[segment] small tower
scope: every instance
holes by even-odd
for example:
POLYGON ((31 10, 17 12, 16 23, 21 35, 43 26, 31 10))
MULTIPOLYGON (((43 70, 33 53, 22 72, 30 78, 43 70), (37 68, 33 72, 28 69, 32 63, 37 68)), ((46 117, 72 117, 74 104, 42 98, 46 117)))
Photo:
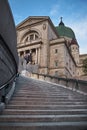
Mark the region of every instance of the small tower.
POLYGON ((61 37, 65 37, 69 42, 69 45, 68 45, 70 49, 72 55, 77 65, 78 63, 79 65, 79 46, 76 40, 75 34, 73 30, 69 27, 65 26, 65 25, 62 20, 62 16, 60 19, 61 19, 59 24, 56 28, 57 31, 59 36, 61 37))
POLYGON ((72 39, 71 41, 70 48, 72 55, 77 65, 79 64, 79 46, 76 40, 77 39, 72 39))

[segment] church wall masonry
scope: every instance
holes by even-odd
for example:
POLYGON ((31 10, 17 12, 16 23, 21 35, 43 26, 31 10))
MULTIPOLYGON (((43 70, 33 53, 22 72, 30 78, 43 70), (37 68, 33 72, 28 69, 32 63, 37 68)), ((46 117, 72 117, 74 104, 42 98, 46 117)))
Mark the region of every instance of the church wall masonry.
POLYGON ((47 16, 34 16, 29 17, 18 25, 16 28, 17 32, 17 46, 19 57, 23 58, 24 60, 28 59, 27 63, 27 67, 29 64, 33 65, 37 65, 38 67, 38 68, 37 72, 41 74, 48 74, 53 75, 70 78, 77 77, 81 76, 83 74, 82 69, 82 63, 81 65, 79 61, 81 61, 79 55, 79 47, 77 42, 73 31, 65 26, 61 19, 59 26, 55 27, 52 22, 50 18, 47 16), (65 34, 61 31, 61 27, 65 33, 65 34), (31 57, 29 60, 29 55, 31 55, 31 57), (67 32, 68 30, 69 32, 67 32), (70 34, 68 33, 70 32, 70 34))

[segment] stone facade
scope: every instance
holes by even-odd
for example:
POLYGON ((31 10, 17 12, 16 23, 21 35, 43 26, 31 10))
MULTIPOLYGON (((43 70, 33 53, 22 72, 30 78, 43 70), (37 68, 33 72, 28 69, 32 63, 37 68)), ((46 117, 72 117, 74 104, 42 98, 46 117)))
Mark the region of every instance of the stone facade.
MULTIPOLYGON (((71 38, 67 37, 61 37, 59 36, 57 31, 50 18, 45 16, 46 17, 42 16, 37 17, 30 17, 26 19, 22 22, 16 27, 17 33, 17 45, 19 57, 23 58, 21 59, 27 59, 25 58, 31 56, 29 60, 28 58, 28 62, 26 66, 29 66, 31 63, 31 66, 33 66, 37 65, 38 70, 37 72, 42 74, 46 74, 60 76, 69 78, 72 77, 77 77, 82 75, 83 74, 82 69, 82 65, 78 63, 80 63, 81 55, 79 57, 79 48, 78 44, 75 44, 73 43, 71 38), (69 44, 72 43, 74 44, 69 44)), ((22 61, 20 64, 22 65, 24 60, 20 60, 22 61)), ((87 55, 86 56, 87 58, 87 55)))

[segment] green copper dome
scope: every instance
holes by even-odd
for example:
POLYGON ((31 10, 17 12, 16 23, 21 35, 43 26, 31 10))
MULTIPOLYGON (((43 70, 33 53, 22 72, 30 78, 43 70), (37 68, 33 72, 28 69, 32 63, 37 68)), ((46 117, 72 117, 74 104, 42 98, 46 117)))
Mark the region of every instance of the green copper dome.
POLYGON ((59 26, 56 27, 56 29, 58 33, 59 36, 65 36, 73 39, 77 39, 75 37, 75 35, 72 29, 68 27, 66 27, 62 21, 62 17, 61 19, 61 23, 60 21, 59 26))

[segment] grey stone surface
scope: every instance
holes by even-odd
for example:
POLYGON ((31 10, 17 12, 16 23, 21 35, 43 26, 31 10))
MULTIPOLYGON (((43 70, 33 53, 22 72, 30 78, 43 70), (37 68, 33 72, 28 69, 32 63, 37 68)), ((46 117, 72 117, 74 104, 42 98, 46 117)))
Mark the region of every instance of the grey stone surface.
POLYGON ((1 102, 0 105, 0 112, 2 112, 5 108, 5 104, 1 102))
POLYGON ((9 8, 8 0, 0 0, 0 6, 1 4, 0 11, 1 9, 0 14, 0 88, 3 84, 7 83, 7 81, 11 79, 13 75, 15 75, 17 72, 18 58, 17 51, 16 47, 17 43, 16 33, 15 26, 13 18, 10 7, 9 8))
POLYGON ((69 90, 66 88, 64 88, 59 85, 49 83, 42 81, 29 78, 21 77, 19 77, 18 81, 17 79, 16 90, 12 99, 9 103, 8 105, 1 116, 0 117, 0 129, 24 130, 28 129, 33 130, 58 130, 86 130, 87 128, 87 97, 83 95, 73 91, 69 90))
POLYGON ((0 32, 1 36, 5 39, 4 40, 8 46, 10 50, 14 56, 17 63, 18 63, 18 59, 16 46, 17 44, 16 31, 14 22, 10 7, 9 8, 8 1, 6 0, 0 0, 0 4, 1 6, 0 11, 1 9, 0 14, 0 32))

